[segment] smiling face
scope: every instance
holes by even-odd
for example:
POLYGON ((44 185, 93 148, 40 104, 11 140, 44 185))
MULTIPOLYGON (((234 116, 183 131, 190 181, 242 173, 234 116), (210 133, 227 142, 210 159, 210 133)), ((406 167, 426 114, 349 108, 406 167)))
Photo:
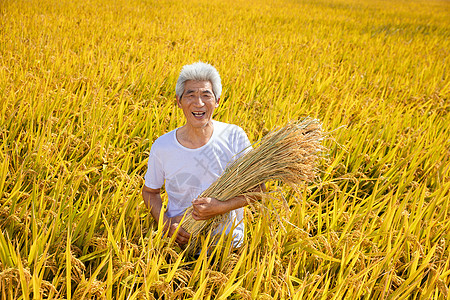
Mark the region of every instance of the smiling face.
POLYGON ((211 121, 214 110, 219 104, 219 98, 217 101, 213 92, 211 81, 197 81, 189 80, 185 82, 184 92, 181 97, 182 98, 177 97, 177 104, 182 109, 185 116, 187 125, 196 128, 201 128, 207 126, 211 121))

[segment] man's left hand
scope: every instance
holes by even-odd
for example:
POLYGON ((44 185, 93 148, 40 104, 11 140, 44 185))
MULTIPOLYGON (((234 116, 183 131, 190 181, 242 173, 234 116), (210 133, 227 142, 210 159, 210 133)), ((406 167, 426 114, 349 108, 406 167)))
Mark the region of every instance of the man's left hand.
POLYGON ((192 215, 194 219, 198 221, 201 220, 206 220, 218 215, 223 214, 229 211, 227 208, 226 201, 220 201, 214 198, 197 198, 192 201, 193 210, 192 215))

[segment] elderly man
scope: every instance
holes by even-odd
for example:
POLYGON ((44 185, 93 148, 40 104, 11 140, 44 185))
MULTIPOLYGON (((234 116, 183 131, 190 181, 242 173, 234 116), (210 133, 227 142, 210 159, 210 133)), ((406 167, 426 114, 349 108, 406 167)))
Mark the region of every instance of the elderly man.
MULTIPOLYGON (((161 136, 154 143, 151 149, 148 162, 148 169, 145 175, 145 184, 142 191, 143 200, 157 222, 162 215, 165 229, 169 236, 173 235, 177 229, 185 211, 189 206, 193 204, 193 218, 197 220, 205 220, 220 214, 229 214, 233 224, 224 224, 224 229, 228 233, 232 230, 234 246, 239 245, 244 236, 243 207, 249 202, 243 197, 236 197, 223 202, 213 198, 199 198, 200 194, 219 177, 227 165, 231 160, 236 159, 236 155, 250 146, 249 139, 243 130, 237 126, 216 121, 212 119, 214 111, 219 105, 222 87, 220 76, 214 67, 205 63, 200 62, 184 66, 179 76, 176 86, 176 98, 178 107, 182 109, 186 120, 184 125, 161 136), (164 185, 168 198, 167 209, 161 214, 162 202, 159 189, 164 185)), ((180 226, 175 240, 180 244, 187 244, 191 235, 180 226)))

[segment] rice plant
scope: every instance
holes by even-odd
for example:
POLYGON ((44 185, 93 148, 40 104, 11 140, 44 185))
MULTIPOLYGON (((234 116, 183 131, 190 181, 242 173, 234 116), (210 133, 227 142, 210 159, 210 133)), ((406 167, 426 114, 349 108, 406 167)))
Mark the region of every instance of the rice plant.
MULTIPOLYGON (((450 138, 449 65, 450 33, 449 2, 442 0, 382 1, 230 0, 156 1, 150 0, 106 1, 2 0, 0 10, 0 299, 297 299, 448 299, 450 280, 450 138), (212 63, 221 73, 224 89, 221 104, 213 118, 242 126, 253 143, 273 129, 307 116, 320 120, 330 137, 323 142, 326 150, 319 164, 319 181, 294 188, 277 181, 267 182, 268 194, 261 206, 245 208, 246 240, 239 251, 230 251, 231 238, 222 234, 214 249, 195 258, 166 237, 145 208, 140 193, 151 143, 159 136, 183 124, 183 116, 175 104, 175 81, 182 66, 200 60, 212 63)), ((203 235, 201 245, 206 248, 213 236, 203 235)))

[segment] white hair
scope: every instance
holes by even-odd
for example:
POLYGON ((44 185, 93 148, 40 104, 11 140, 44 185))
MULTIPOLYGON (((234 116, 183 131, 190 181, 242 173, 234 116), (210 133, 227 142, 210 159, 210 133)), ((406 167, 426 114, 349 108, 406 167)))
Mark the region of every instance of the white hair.
POLYGON ((217 70, 210 64, 201 62, 197 62, 192 64, 183 66, 176 84, 176 96, 181 98, 181 97, 184 92, 185 82, 189 80, 200 81, 210 81, 212 86, 213 92, 216 98, 216 100, 220 98, 222 89, 221 80, 220 76, 217 70))

